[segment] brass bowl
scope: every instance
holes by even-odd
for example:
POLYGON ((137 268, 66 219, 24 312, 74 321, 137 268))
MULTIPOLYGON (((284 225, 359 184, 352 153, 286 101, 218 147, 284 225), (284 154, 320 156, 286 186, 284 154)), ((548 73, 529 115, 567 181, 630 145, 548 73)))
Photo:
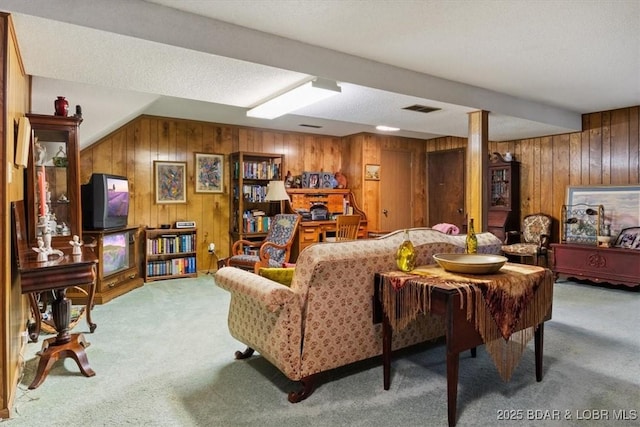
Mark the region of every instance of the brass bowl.
POLYGON ((508 260, 506 257, 498 255, 482 254, 469 254, 449 253, 433 254, 433 259, 444 269, 448 272, 474 274, 488 274, 498 272, 508 260))

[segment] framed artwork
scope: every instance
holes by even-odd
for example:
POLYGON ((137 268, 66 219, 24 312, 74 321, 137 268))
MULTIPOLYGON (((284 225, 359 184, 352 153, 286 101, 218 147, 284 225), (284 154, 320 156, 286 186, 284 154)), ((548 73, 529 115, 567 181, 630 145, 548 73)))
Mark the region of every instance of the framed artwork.
POLYGON ((162 161, 154 161, 154 172, 155 200, 157 204, 186 203, 186 162, 162 161))
POLYGON ((195 153, 195 193, 223 193, 224 169, 224 156, 220 154, 195 153))
POLYGON ((321 181, 322 172, 303 172, 302 177, 302 188, 321 188, 321 184, 322 180, 321 181))
POLYGON ((374 164, 366 164, 365 167, 365 180, 380 180, 380 165, 374 164))
POLYGON ((640 250, 640 226, 636 227, 631 227, 623 229, 619 234, 616 240, 615 245, 616 247, 627 248, 633 249, 640 250))
POLYGON ((569 186, 567 189, 567 205, 585 204, 594 205, 603 205, 604 209, 604 217, 602 223, 610 225, 611 235, 615 236, 622 230, 626 228, 640 226, 640 185, 600 185, 596 186, 569 186))

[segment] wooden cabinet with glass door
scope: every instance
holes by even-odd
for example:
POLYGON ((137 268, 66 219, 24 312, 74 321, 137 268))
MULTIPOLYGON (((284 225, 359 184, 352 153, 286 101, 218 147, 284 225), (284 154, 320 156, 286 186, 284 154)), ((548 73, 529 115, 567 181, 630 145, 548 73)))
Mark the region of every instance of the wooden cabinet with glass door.
POLYGON ((32 129, 31 146, 31 154, 25 173, 27 208, 27 218, 29 241, 34 243, 47 229, 51 234, 52 248, 69 246, 70 237, 74 235, 82 236, 81 206, 80 195, 78 129, 82 119, 78 117, 55 116, 27 114, 32 129))
POLYGON ((507 161, 500 153, 491 153, 488 170, 490 191, 489 192, 488 217, 488 231, 494 234, 499 238, 504 241, 507 231, 518 231, 520 228, 520 211, 519 182, 520 175, 519 166, 519 162, 513 160, 507 161))

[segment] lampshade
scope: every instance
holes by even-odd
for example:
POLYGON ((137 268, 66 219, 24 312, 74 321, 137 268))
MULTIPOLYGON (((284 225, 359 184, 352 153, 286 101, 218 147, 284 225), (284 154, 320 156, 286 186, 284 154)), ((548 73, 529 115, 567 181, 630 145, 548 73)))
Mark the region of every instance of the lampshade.
POLYGON ((277 201, 290 200, 290 199, 285 187, 284 181, 270 181, 267 188, 267 193, 265 199, 267 201, 277 201))
POLYGON ((273 119, 293 111, 312 104, 319 101, 341 93, 341 89, 336 82, 318 78, 314 81, 310 81, 251 109, 246 113, 248 117, 253 117, 269 119, 273 119))

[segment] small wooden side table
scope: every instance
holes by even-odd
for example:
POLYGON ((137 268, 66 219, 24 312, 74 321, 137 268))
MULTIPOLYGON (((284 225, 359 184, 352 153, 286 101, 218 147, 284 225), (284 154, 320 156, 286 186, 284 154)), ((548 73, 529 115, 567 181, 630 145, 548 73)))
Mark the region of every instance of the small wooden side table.
MULTIPOLYGON (((90 368, 85 351, 89 344, 81 333, 70 334, 69 327, 71 315, 71 300, 66 297, 67 288, 76 286, 89 285, 90 293, 87 308, 92 307, 95 290, 96 268, 98 260, 91 248, 83 246, 81 255, 72 255, 72 247, 56 248, 63 252, 62 256, 50 256, 49 261, 37 262, 37 254, 28 247, 24 223, 24 206, 20 203, 14 202, 14 213, 15 237, 22 294, 32 295, 39 292, 53 291, 55 298, 52 304, 52 314, 57 333, 56 337, 45 340, 39 353, 40 359, 35 377, 28 389, 35 389, 43 382, 56 361, 69 357, 73 358, 78 365, 82 374, 88 377, 94 376, 95 372, 90 368)), ((95 323, 90 329, 95 329, 95 323)))

